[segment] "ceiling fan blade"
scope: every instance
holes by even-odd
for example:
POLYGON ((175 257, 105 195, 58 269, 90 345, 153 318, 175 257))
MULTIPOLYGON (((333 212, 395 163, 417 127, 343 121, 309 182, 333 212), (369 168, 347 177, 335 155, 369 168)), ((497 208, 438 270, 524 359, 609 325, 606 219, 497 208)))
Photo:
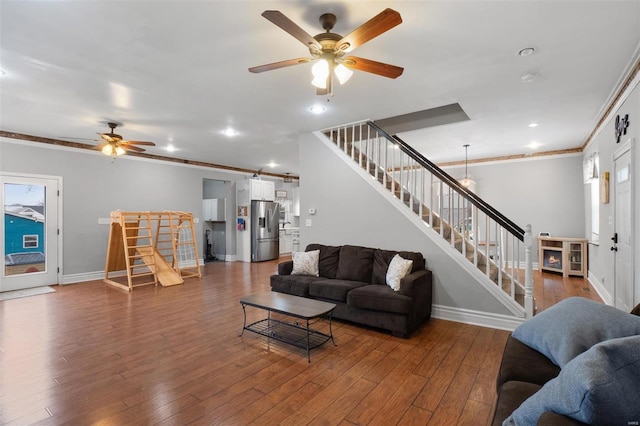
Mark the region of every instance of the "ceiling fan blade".
POLYGON ((343 64, 348 68, 367 72, 394 79, 402 75, 404 68, 359 57, 351 56, 343 59, 343 64))
POLYGON ((134 146, 130 145, 122 144, 119 146, 126 151, 142 152, 146 151, 144 149, 134 146))
POLYGON ((365 23, 337 42, 336 46, 336 50, 341 50, 345 52, 350 52, 359 46, 402 23, 402 19, 399 13, 392 9, 388 8, 383 11, 365 23))
POLYGON ((155 143, 151 142, 141 141, 135 141, 127 140, 125 141, 121 141, 122 144, 143 145, 150 146, 156 146, 155 143))
POLYGON ((101 133, 96 133, 103 139, 108 142, 113 142, 115 141, 109 134, 101 133))
POLYGON ((294 37, 308 47, 313 44, 320 49, 322 49, 321 44, 305 31, 279 11, 271 10, 267 10, 261 15, 294 37))
POLYGON ((276 69, 282 68, 299 64, 304 63, 310 62, 312 58, 303 57, 301 58, 291 59, 274 63, 267 64, 253 67, 249 68, 249 71, 253 73, 259 73, 276 69))

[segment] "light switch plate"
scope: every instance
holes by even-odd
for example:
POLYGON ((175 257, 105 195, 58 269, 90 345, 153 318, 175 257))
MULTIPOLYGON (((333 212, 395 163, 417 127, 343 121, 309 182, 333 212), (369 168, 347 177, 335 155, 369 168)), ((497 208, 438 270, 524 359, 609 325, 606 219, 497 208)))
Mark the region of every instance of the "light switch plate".
POLYGON ((305 224, 307 227, 311 227, 312 225, 312 219, 306 219, 305 224))

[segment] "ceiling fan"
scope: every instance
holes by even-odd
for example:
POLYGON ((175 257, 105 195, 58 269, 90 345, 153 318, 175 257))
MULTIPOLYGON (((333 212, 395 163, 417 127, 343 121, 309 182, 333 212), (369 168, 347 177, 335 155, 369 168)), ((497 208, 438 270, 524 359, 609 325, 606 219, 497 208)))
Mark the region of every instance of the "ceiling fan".
POLYGON ((115 156, 123 155, 128 151, 139 152, 143 152, 146 150, 134 145, 155 146, 155 143, 143 141, 132 141, 124 140, 121 135, 113 133, 118 124, 113 122, 108 122, 107 124, 111 129, 110 133, 96 133, 105 141, 94 148, 101 151, 106 155, 115 156))
POLYGON ((325 32, 312 37, 305 31, 279 11, 268 10, 262 13, 264 17, 290 34, 308 47, 311 57, 302 57, 248 68, 251 73, 258 73, 309 62, 316 62, 312 68, 313 78, 312 84, 317 87, 317 95, 333 95, 333 73, 338 79, 340 84, 344 84, 351 76, 354 70, 363 71, 394 79, 401 75, 404 69, 400 67, 354 56, 345 56, 345 54, 396 26, 402 22, 402 18, 397 11, 388 8, 383 11, 344 37, 331 32, 337 20, 336 16, 330 13, 321 15, 319 20, 325 32))

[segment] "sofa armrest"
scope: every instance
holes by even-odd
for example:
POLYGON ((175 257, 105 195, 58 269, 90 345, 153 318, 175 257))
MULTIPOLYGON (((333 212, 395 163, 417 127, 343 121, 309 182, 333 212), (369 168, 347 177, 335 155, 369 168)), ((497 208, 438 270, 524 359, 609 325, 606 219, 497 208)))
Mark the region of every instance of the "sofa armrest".
POLYGON ((544 412, 540 417, 537 422, 537 426, 586 426, 586 424, 581 422, 562 415, 551 412, 544 412))
POLYGON ((278 266, 278 275, 291 275, 291 273, 293 269, 293 261, 284 261, 286 262, 279 263, 278 266))
POLYGON ((412 302, 412 308, 408 320, 407 334, 414 330, 426 319, 430 318, 432 307, 432 271, 424 269, 410 274, 404 277, 400 283, 400 293, 411 298, 412 302))
POLYGON ((409 297, 413 299, 418 295, 415 288, 417 286, 425 286, 431 283, 431 271, 427 270, 420 270, 407 275, 401 279, 400 284, 400 293, 409 297))

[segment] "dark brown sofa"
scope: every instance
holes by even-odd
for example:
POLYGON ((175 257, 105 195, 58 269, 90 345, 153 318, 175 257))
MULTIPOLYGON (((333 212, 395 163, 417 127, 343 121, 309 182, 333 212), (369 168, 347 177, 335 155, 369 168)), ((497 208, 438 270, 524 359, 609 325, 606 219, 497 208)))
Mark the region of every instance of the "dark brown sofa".
POLYGON ((319 259, 319 276, 291 275, 293 268, 293 261, 282 262, 278 266, 278 274, 270 277, 270 284, 273 291, 326 301, 337 304, 332 317, 390 331, 394 336, 406 337, 431 315, 432 299, 432 273, 425 268, 424 258, 420 252, 400 252, 356 246, 329 246, 317 244, 310 244, 305 251, 320 250, 319 259), (386 285, 386 275, 389 264, 395 254, 413 261, 412 270, 401 280, 400 291, 396 292, 386 285))
MULTIPOLYGON (((560 372, 560 367, 552 363, 546 356, 516 339, 510 335, 507 341, 496 383, 497 387, 498 399, 495 409, 492 426, 501 426, 504 420, 526 400, 535 393, 548 381, 556 377, 560 372)), ((537 425, 554 426, 585 425, 583 423, 562 415, 549 412, 545 412, 538 421, 537 425)))
MULTIPOLYGON (((563 367, 565 375, 556 389, 562 389, 561 393, 553 393, 553 389, 546 389, 558 405, 544 405, 551 410, 542 411, 536 425, 548 426, 581 425, 587 424, 571 417, 595 418, 594 412, 601 410, 607 424, 620 424, 611 417, 621 410, 610 406, 606 398, 601 398, 604 394, 616 395, 616 389, 604 380, 589 379, 593 377, 605 378, 621 384, 619 377, 613 378, 612 371, 625 376, 635 384, 639 369, 627 370, 619 365, 628 366, 637 365, 638 351, 634 340, 628 352, 615 352, 611 346, 604 352, 606 356, 575 365, 570 362, 563 367), (576 412, 576 404, 567 409, 564 404, 571 404, 572 398, 580 399, 580 410, 576 412), (615 365, 617 357, 629 355, 628 359, 637 359, 633 362, 621 361, 615 365), (579 371, 581 378, 574 381, 567 379, 579 371), (587 396, 586 388, 601 397, 587 396), (616 366, 606 370, 610 362, 616 366), (591 411, 590 415, 584 415, 585 410, 591 411), (588 374, 588 370, 599 373, 588 374)), ((585 356, 603 344, 624 340, 624 336, 634 336, 638 329, 636 320, 627 321, 625 314, 613 308, 580 298, 568 298, 527 321, 541 320, 542 316, 547 315, 540 325, 518 334, 518 328, 513 333, 534 345, 544 342, 553 346, 564 346, 573 350, 579 348, 578 352, 586 351, 585 356), (562 331, 557 334, 546 327, 553 324, 562 331), (540 338, 540 331, 546 336, 554 336, 540 338), (531 332, 539 335, 533 339, 531 332), (562 343, 557 336, 564 336, 562 343)), ((547 356, 512 335, 507 340, 496 382, 498 398, 492 424, 499 426, 517 409, 546 384, 557 377, 561 379, 563 370, 547 356)), ((623 392, 635 399, 639 386, 625 387, 623 392)), ((636 414, 623 423, 633 424, 638 422, 640 413, 635 404, 636 414)), ((564 356, 562 351, 551 351, 558 361, 564 356)), ((630 313, 640 316, 640 303, 630 313)), ((538 347, 545 351, 550 351, 550 347, 544 344, 538 347)))

